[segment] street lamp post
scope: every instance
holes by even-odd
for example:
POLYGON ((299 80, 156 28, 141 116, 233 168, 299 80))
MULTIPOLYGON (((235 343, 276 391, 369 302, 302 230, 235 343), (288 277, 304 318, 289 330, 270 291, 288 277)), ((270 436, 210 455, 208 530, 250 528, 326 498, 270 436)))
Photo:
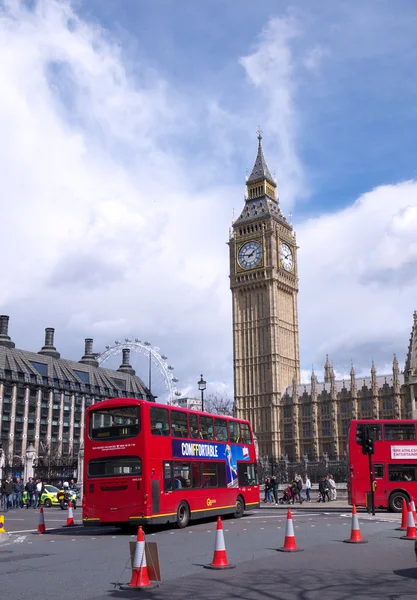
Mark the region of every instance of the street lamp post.
POLYGON ((198 383, 198 389, 200 390, 201 394, 201 409, 203 413, 204 411, 204 391, 206 388, 206 382, 207 381, 203 380, 203 376, 201 373, 201 377, 198 383))

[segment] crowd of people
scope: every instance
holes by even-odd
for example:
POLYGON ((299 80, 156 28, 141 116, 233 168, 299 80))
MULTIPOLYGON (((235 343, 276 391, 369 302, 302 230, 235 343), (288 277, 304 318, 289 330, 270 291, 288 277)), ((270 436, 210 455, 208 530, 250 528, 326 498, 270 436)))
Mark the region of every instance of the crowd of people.
MULTIPOLYGON (((265 493, 264 498, 264 503, 271 503, 276 505, 281 504, 293 504, 298 501, 301 505, 304 501, 311 502, 311 480, 306 473, 304 480, 301 475, 296 473, 293 480, 285 489, 281 498, 279 498, 279 486, 276 476, 269 477, 265 479, 264 486, 265 493)), ((324 502, 338 499, 337 496, 336 484, 332 474, 329 474, 319 480, 319 490, 317 498, 317 502, 324 502)))
MULTIPOLYGON (((25 485, 20 477, 12 478, 9 474, 0 485, 0 507, 4 512, 8 512, 8 510, 26 508, 39 508, 41 504, 43 494, 45 490, 45 484, 40 478, 36 479, 29 477, 25 485)), ((59 490, 67 488, 75 491, 77 487, 73 479, 69 482, 60 481, 55 485, 59 490)))

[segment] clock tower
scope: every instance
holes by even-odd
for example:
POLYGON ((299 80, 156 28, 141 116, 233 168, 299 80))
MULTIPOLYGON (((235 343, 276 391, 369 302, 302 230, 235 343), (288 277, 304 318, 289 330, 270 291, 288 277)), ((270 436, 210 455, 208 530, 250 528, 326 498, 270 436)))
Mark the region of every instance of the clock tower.
POLYGON ((283 215, 279 206, 276 183, 269 170, 263 154, 261 132, 259 131, 257 157, 252 171, 246 183, 247 189, 244 208, 234 223, 229 243, 230 251, 230 279, 233 307, 233 329, 235 408, 236 417, 250 420, 257 437, 260 456, 278 459, 282 454, 279 405, 281 396, 287 387, 300 380, 299 341, 297 303, 298 287, 296 238, 292 226, 283 215))

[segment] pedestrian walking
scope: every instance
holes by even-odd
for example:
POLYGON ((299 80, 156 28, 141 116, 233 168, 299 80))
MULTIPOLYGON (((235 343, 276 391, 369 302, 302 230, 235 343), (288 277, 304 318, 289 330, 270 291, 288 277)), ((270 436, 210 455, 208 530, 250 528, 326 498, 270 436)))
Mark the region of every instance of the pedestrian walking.
POLYGON ((310 496, 311 490, 311 482, 309 477, 306 473, 305 478, 305 484, 306 500, 307 502, 311 502, 310 496))
POLYGON ((331 473, 327 477, 328 484, 329 488, 330 498, 332 500, 336 500, 337 498, 337 493, 336 484, 331 473))
POLYGON ((29 477, 27 484, 26 482, 25 490, 27 493, 26 505, 26 509, 29 509, 33 504, 33 508, 36 508, 36 483, 34 482, 32 477, 29 477))
POLYGON ((271 488, 273 496, 275 503, 275 505, 278 505, 278 482, 276 476, 272 476, 271 479, 271 488))
POLYGON ((13 482, 11 476, 8 476, 2 485, 2 491, 4 506, 4 513, 8 512, 9 509, 13 508, 13 482))
POLYGON ((21 481, 20 477, 17 477, 15 482, 14 485, 14 504, 15 508, 21 508, 23 507, 22 500, 24 490, 24 486, 22 481, 21 481))

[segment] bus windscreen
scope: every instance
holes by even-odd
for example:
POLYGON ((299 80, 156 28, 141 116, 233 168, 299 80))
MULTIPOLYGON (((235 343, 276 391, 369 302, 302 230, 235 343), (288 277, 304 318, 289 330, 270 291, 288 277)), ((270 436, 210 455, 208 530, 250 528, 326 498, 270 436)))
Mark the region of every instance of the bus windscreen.
POLYGON ((139 406, 120 406, 115 408, 100 409, 92 411, 90 421, 89 435, 92 440, 110 440, 134 437, 140 433, 140 423, 139 406))

